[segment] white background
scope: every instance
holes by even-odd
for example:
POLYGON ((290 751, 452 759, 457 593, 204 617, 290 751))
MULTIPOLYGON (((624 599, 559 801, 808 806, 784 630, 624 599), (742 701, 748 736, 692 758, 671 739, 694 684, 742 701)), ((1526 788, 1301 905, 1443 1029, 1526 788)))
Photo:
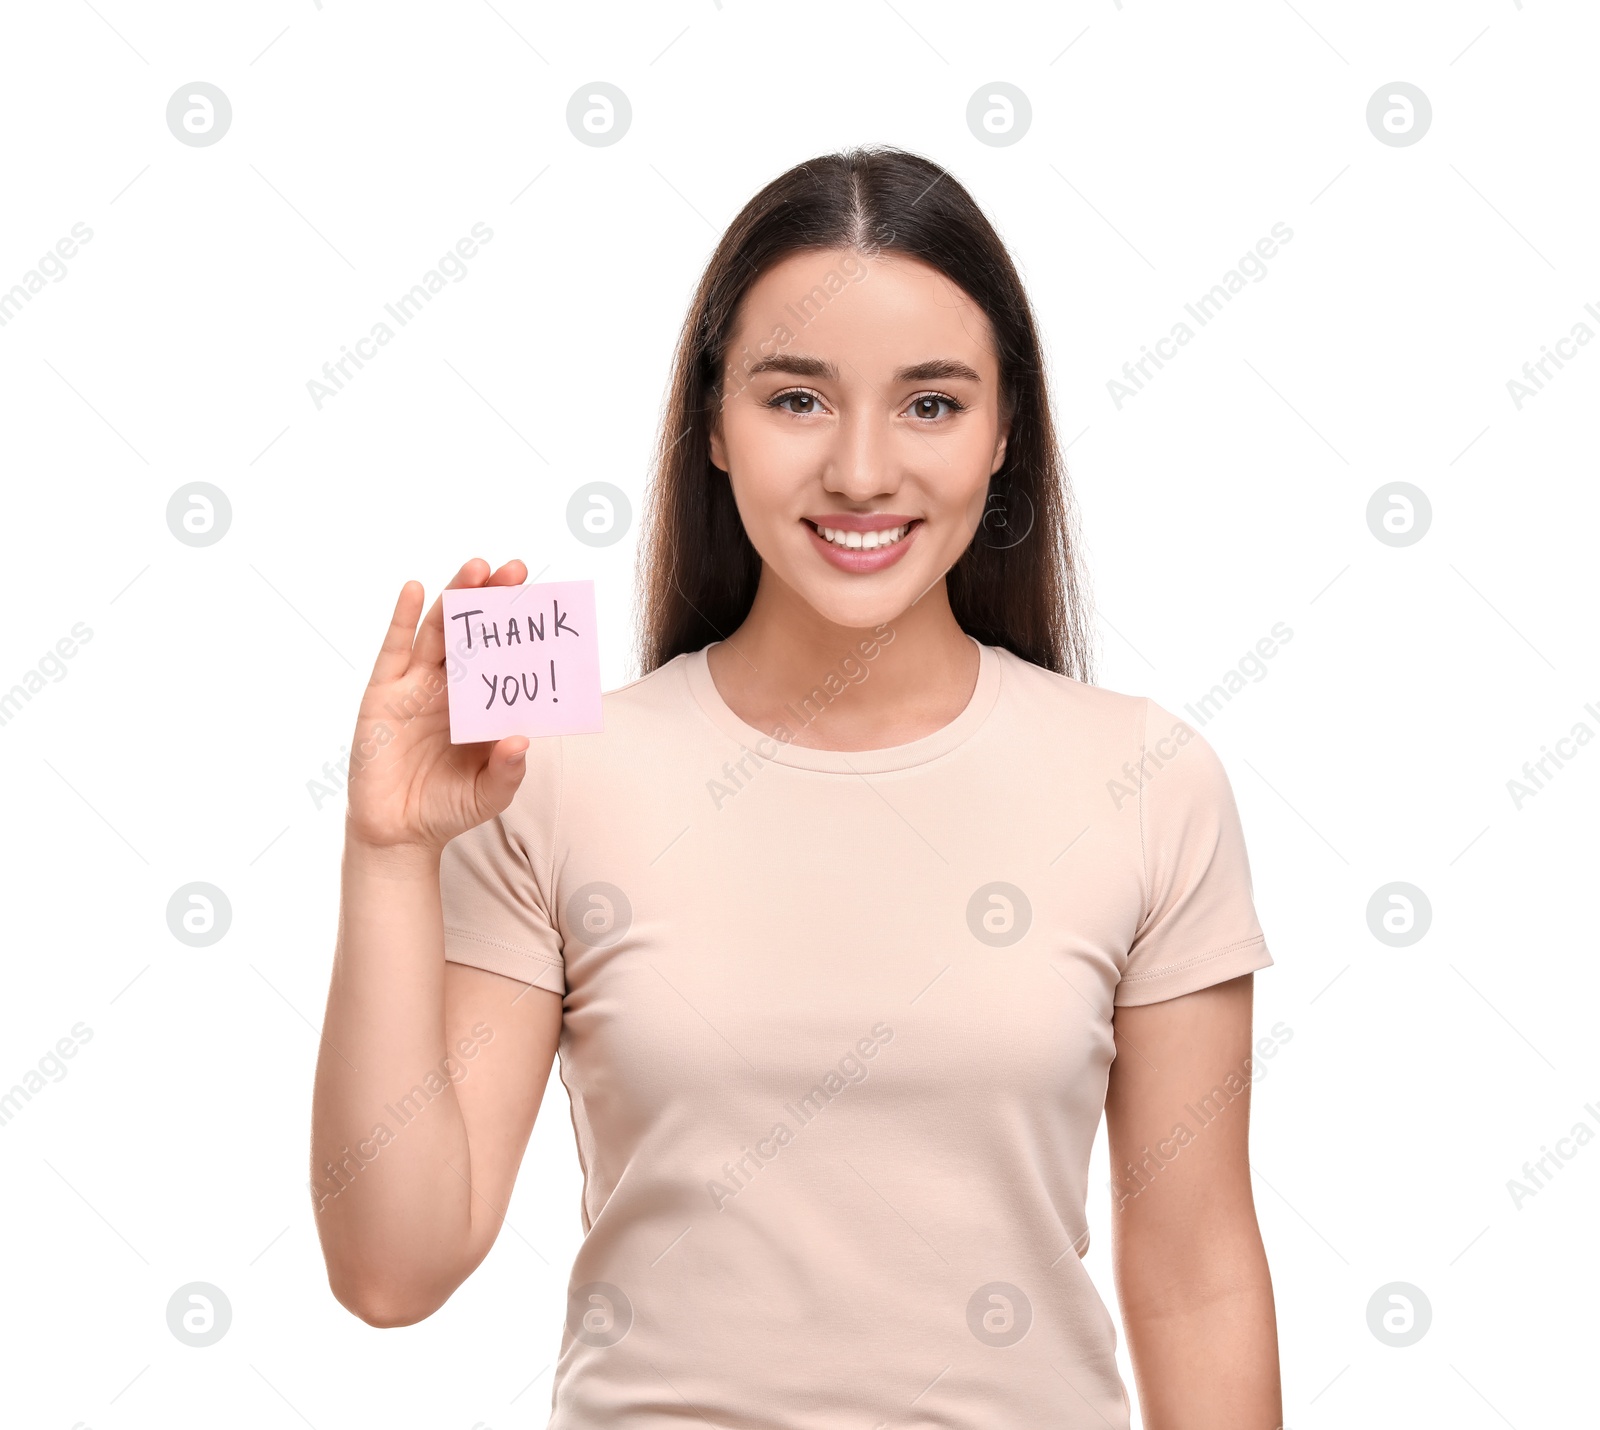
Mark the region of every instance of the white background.
MULTIPOLYGON (((1579 1122, 1600 1131, 1590 898, 1599 749, 1590 743, 1518 809, 1506 783, 1579 721, 1600 732, 1593 621, 1596 344, 1517 408, 1506 383, 1599 305, 1594 8, 1569 0, 1378 3, 759 4, 754 0, 618 5, 273 3, 246 7, 65 2, 7 9, 2 289, 82 221, 94 237, 0 332, 6 486, 0 691, 23 679, 78 621, 93 635, 1 729, 8 975, 0 1013, 0 1089, 21 1077, 80 1021, 93 1036, 0 1133, 5 1209, 5 1422, 33 1427, 543 1426, 578 1220, 578 1170, 561 1082, 553 1077, 500 1243, 443 1310, 411 1329, 372 1330, 328 1294, 305 1187, 311 1081, 334 934, 342 799, 316 804, 307 787, 341 751, 392 602, 408 577, 436 590, 469 555, 599 584, 607 688, 631 679, 633 536, 597 551, 567 531, 568 494, 597 478, 641 498, 676 329, 716 237, 756 188, 798 160, 863 141, 925 152, 968 186, 1010 245, 1039 311, 1096 604, 1101 683, 1183 711, 1281 621, 1293 637, 1206 730, 1236 788, 1274 967, 1256 977, 1258 1024, 1294 1030, 1253 1095, 1255 1190, 1277 1294, 1289 1426, 1547 1426, 1593 1415, 1577 1369, 1592 1342, 1600 1147, 1589 1142, 1519 1210, 1506 1184, 1579 1122), (1280 220, 1294 231, 1267 271, 1120 410, 1106 383, 1280 220), (495 234, 455 282, 320 411, 305 386, 479 220, 495 234), (166 1327, 167 1298, 191 1280, 223 1288, 234 1322, 214 1347, 186 1347, 166 1327), (585 147, 566 128, 568 97, 598 79, 628 94, 633 127, 615 146, 585 147), (179 144, 164 121, 169 96, 198 79, 229 95, 232 128, 210 148, 179 144), (227 937, 197 950, 168 933, 167 899, 192 880, 223 888, 233 909, 227 937), (1432 129, 1408 148, 1381 144, 1365 123, 1369 96, 1398 79, 1428 94, 1432 129), (999 79, 1030 97, 1033 126, 1015 145, 985 146, 966 127, 968 98, 999 79), (226 537, 194 549, 167 529, 168 498, 194 480, 220 486, 233 507, 226 537), (1367 900, 1393 880, 1425 891, 1433 923, 1413 946, 1389 948, 1368 931, 1367 900), (1395 1280, 1419 1287, 1433 1307, 1429 1334, 1399 1350, 1368 1330, 1368 1298, 1395 1280), (1424 539, 1395 548, 1368 529, 1368 498, 1392 480, 1420 486, 1433 508, 1424 539)), ((1113 1308, 1103 1145, 1093 1173, 1091 1272, 1113 1308)))

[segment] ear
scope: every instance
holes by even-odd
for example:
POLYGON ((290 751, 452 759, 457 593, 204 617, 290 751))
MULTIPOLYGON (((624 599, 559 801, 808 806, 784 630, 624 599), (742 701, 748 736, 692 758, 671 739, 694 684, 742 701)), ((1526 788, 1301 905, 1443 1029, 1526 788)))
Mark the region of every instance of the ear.
POLYGON ((996 444, 991 469, 991 476, 998 472, 1004 461, 1011 428, 1011 420, 1007 418, 1002 421, 996 444))
POLYGON ((719 402, 716 414, 712 421, 709 440, 711 460, 714 466, 725 474, 729 471, 725 446, 722 435, 722 410, 719 402))

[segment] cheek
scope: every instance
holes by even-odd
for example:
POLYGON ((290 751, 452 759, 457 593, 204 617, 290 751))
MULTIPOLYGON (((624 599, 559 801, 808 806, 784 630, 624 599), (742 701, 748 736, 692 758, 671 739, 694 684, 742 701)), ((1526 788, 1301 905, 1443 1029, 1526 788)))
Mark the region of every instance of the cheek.
POLYGON ((946 460, 939 463, 936 470, 929 469, 927 488, 948 516, 966 518, 975 523, 984 508, 991 479, 990 472, 993 456, 993 440, 975 431, 969 439, 965 435, 959 445, 954 444, 944 453, 946 460))
POLYGON ((958 515, 953 518, 950 525, 958 530, 952 532, 953 540, 962 547, 976 534, 983 520, 987 504, 988 489, 986 477, 970 488, 966 493, 958 515))
POLYGON ((795 456, 781 443, 774 443, 753 424, 742 431, 736 423, 725 427, 725 455, 730 463, 728 480, 743 524, 753 539, 764 541, 766 533, 786 522, 796 487, 803 484, 803 475, 795 470, 795 456))
POLYGON ((928 555, 938 553, 937 560, 947 565, 957 559, 979 530, 988 502, 992 448, 980 439, 970 446, 963 444, 960 453, 948 452, 948 464, 940 462, 935 469, 926 469, 923 486, 927 513, 937 521, 938 540, 927 542, 928 555))
POLYGON ((816 444, 797 439, 796 434, 783 432, 763 413, 740 412, 724 418, 724 454, 738 489, 748 493, 752 501, 788 495, 797 486, 816 479, 821 455, 816 444))

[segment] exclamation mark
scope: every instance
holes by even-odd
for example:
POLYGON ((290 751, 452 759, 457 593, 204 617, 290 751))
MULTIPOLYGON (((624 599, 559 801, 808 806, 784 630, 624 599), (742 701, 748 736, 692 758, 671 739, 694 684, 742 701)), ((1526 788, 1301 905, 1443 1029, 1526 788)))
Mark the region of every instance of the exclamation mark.
POLYGON ((550 680, 551 702, 558 703, 558 698, 555 693, 556 683, 553 658, 550 663, 550 680))

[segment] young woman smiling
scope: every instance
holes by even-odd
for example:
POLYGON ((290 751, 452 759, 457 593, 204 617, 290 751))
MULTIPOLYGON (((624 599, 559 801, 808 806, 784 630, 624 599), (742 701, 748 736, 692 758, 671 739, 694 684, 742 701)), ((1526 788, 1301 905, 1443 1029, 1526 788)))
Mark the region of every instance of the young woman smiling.
MULTIPOLYGON (((1246 1160, 1253 972, 1272 963, 1255 915, 1243 835, 1227 777, 1207 742, 1155 702, 1092 685, 1067 496, 1032 313, 1009 255, 966 191, 938 165, 896 149, 822 156, 777 178, 736 217, 711 259, 683 328, 642 547, 641 677, 604 696, 604 733, 452 748, 443 693, 443 613, 413 580, 402 589, 356 725, 367 739, 395 699, 434 698, 350 779, 339 938, 315 1090, 312 1191, 333 1294, 373 1326, 408 1325, 436 1311, 494 1244, 557 1051, 585 1185, 549 1426, 649 1430, 694 1423, 792 1430, 1129 1426, 1113 1323, 1084 1268, 1088 1159, 1102 1111, 1109 1122, 1116 1284, 1147 1430, 1273 1430, 1281 1424, 1274 1307, 1246 1160), (417 1115, 378 1138, 386 1107, 409 1091, 417 1115)), ((527 567, 471 560, 451 585, 522 584, 527 567)))

